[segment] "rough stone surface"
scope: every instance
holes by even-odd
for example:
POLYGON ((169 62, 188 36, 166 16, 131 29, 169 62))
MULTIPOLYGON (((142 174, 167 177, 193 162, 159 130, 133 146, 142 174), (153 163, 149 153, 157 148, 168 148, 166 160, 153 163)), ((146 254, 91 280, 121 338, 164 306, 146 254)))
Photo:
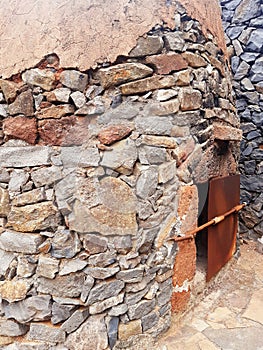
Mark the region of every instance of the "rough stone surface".
POLYGON ((0 210, 0 215, 1 217, 5 216, 4 217, 8 215, 10 211, 11 206, 10 205, 10 201, 9 194, 8 190, 6 190, 0 187, 0 205, 1 203, 0 210))
POLYGON ((113 125, 104 129, 98 134, 98 138, 101 143, 106 145, 110 145, 115 142, 121 140, 127 136, 132 132, 132 128, 128 126, 124 125, 113 125))
POLYGON ((42 242, 43 244, 44 238, 36 234, 22 233, 11 231, 4 231, 0 236, 0 245, 1 249, 11 252, 15 252, 27 254, 34 254, 38 252, 38 248, 42 242))
POLYGON ((19 117, 14 117, 5 119, 3 125, 4 133, 5 137, 7 140, 12 139, 20 139, 30 144, 35 144, 37 136, 37 132, 36 121, 33 119, 17 116, 19 117))
POLYGON ((23 325, 19 324, 12 320, 8 320, 2 319, 0 317, 0 335, 3 335, 12 337, 24 335, 28 330, 28 326, 23 325))
POLYGON ((100 80, 103 87, 106 88, 112 85, 114 86, 131 81, 144 78, 152 74, 153 70, 149 67, 139 63, 127 63, 125 64, 121 64, 106 68, 100 70, 100 80))
POLYGON ((50 164, 50 151, 49 147, 35 147, 31 146, 25 147, 18 147, 15 146, 11 147, 1 147, 0 152, 0 159, 2 167, 13 167, 18 168, 30 166, 46 165, 50 164))
POLYGON ((12 207, 10 212, 8 216, 8 227, 12 227, 14 230, 24 232, 32 232, 45 229, 50 227, 54 229, 58 224, 58 216, 57 209, 52 202, 42 202, 44 203, 39 203, 25 206, 21 207, 12 207))
POLYGON ((60 80, 63 85, 74 90, 79 90, 83 92, 85 89, 88 82, 88 77, 86 74, 78 72, 79 71, 73 70, 64 70, 60 75, 60 80))
POLYGON ((2 299, 6 300, 11 303, 20 300, 25 299, 25 298, 30 287, 30 285, 24 281, 18 281, 8 281, 0 282, 0 294, 2 299))
POLYGON ((126 340, 130 337, 139 334, 143 333, 142 332, 141 320, 133 320, 135 321, 131 321, 126 324, 124 324, 120 323, 119 326, 118 335, 120 340, 126 340))
POLYGON ((155 56, 151 56, 147 57, 146 62, 155 66, 156 68, 156 72, 159 74, 168 74, 173 71, 177 71, 182 70, 188 67, 187 61, 185 60, 184 59, 181 55, 173 53, 169 53, 171 54, 164 54, 155 56))
POLYGON ((23 114, 24 116, 29 117, 34 115, 33 102, 32 90, 28 90, 24 92, 23 92, 19 95, 17 97, 13 103, 9 105, 8 110, 11 116, 12 115, 23 114))
POLYGON ((172 76, 163 77, 160 75, 155 75, 155 76, 132 82, 121 85, 120 87, 122 94, 127 95, 133 94, 142 93, 149 91, 163 88, 167 88, 171 87, 175 85, 175 80, 172 76))
POLYGON ((133 57, 137 57, 151 55, 159 53, 162 50, 163 46, 163 40, 158 36, 149 36, 145 37, 139 37, 137 41, 136 46, 130 51, 129 56, 133 57))
POLYGON ((50 70, 41 70, 37 68, 33 69, 31 69, 26 71, 22 74, 22 78, 24 82, 30 85, 37 86, 38 86, 42 88, 47 91, 49 91, 54 87, 55 83, 55 74, 50 70))
POLYGON ((69 335, 64 345, 71 349, 86 350, 92 350, 97 349, 106 350, 108 345, 108 340, 105 322, 104 321, 104 314, 98 315, 90 316, 87 321, 85 321, 79 329, 75 332, 69 335))
POLYGON ((27 337, 28 340, 45 341, 52 343, 56 343, 60 342, 61 343, 65 341, 65 332, 58 328, 53 326, 54 327, 45 324, 37 323, 31 323, 29 331, 27 337))

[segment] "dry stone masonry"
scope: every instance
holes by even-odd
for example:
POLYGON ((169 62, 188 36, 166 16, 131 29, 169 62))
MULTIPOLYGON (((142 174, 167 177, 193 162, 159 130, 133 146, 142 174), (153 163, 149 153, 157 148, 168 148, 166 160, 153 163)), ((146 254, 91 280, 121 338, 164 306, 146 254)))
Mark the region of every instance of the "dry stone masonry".
POLYGON ((236 105, 241 121, 241 128, 243 131, 243 139, 241 145, 240 170, 241 174, 241 200, 246 201, 249 205, 242 211, 241 218, 240 232, 250 236, 263 234, 263 211, 262 207, 263 199, 263 183, 262 179, 263 169, 263 135, 262 133, 263 121, 262 113, 263 109, 263 61, 262 54, 263 50, 262 46, 263 30, 263 3, 259 0, 221 0, 223 20, 228 46, 231 56, 231 64, 234 81, 233 86, 237 101, 236 105))
POLYGON ((49 54, 36 66, 0 82, 1 145, 0 150, 0 278, 0 339, 1 349, 10 350, 74 350, 132 349, 137 339, 157 336, 169 327, 171 312, 184 310, 191 297, 196 263, 196 249, 194 241, 174 242, 170 236, 184 234, 197 226, 198 210, 197 184, 206 182, 213 177, 231 175, 237 172, 237 157, 241 135, 231 92, 230 74, 222 52, 211 34, 204 36, 199 23, 188 16, 182 6, 178 5, 176 16, 176 30, 170 30, 164 25, 158 25, 139 39, 129 56, 120 56, 115 63, 105 63, 86 71, 62 68, 56 54, 49 54))

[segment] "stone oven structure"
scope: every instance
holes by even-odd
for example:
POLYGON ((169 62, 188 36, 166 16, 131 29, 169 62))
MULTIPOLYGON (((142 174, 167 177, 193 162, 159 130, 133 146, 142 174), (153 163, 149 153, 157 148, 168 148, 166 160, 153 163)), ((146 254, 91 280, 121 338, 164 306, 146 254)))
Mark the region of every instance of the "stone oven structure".
POLYGON ((125 0, 109 4, 118 8, 116 17, 108 13, 107 3, 87 7, 81 0, 67 10, 66 2, 28 1, 28 11, 14 7, 14 1, 9 3, 10 21, 5 23, 1 39, 2 78, 0 84, 1 145, 0 150, 0 256, 1 294, 0 339, 2 349, 74 349, 79 350, 132 349, 136 339, 155 337, 168 329, 172 312, 179 312, 186 309, 195 291, 196 254, 197 244, 193 238, 176 243, 172 237, 182 237, 197 227, 199 214, 203 211, 209 180, 236 175, 241 133, 232 95, 232 88, 217 1, 190 1, 145 1, 144 6, 125 0), (21 32, 20 41, 8 42, 10 33, 16 33, 16 19, 21 32), (73 34, 66 25, 70 22, 69 9, 74 23, 80 21, 73 34), (98 28, 84 30, 95 18, 98 22, 98 28), (31 30, 30 42, 23 40, 26 36, 25 22, 31 30), (100 36, 98 30, 106 13, 100 36), (43 15, 44 6, 50 14, 43 15), (18 55, 9 54, 14 49, 18 55))

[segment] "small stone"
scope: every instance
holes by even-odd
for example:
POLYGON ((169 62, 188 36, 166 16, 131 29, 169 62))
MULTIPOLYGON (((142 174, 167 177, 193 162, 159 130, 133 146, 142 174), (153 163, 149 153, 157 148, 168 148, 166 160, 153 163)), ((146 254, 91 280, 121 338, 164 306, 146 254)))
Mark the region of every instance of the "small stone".
POLYGON ((104 103, 101 97, 99 95, 92 100, 85 104, 79 109, 75 112, 76 115, 95 116, 97 116, 103 114, 105 111, 104 103))
POLYGON ((104 152, 103 157, 101 163, 102 166, 108 167, 117 171, 123 174, 127 175, 131 174, 134 165, 137 159, 137 150, 134 141, 130 139, 126 139, 115 143, 112 147, 112 151, 104 152))
POLYGON ((1 318, 0 319, 0 335, 14 337, 23 335, 28 331, 29 327, 25 325, 20 324, 12 320, 8 320, 1 318))
POLYGON ((90 255, 95 254, 102 253, 106 251, 107 249, 107 242, 108 242, 106 238, 97 236, 94 234, 86 234, 83 238, 83 245, 85 249, 90 255))
MULTIPOLYGON (((83 287, 81 294, 80 299, 83 303, 85 303, 88 297, 90 291, 93 286, 95 281, 94 278, 88 275, 88 276, 85 277, 85 279, 83 287)), ((85 273, 85 270, 84 271, 85 273)))
POLYGON ((184 111, 200 109, 202 105, 202 96, 200 92, 200 91, 188 88, 183 88, 179 93, 179 99, 181 104, 181 108, 183 112, 184 111))
POLYGON ((238 129, 229 126, 225 126, 220 124, 215 124, 214 122, 213 126, 213 130, 214 138, 216 139, 223 140, 236 141, 240 141, 242 138, 242 131, 238 129))
POLYGON ((40 276, 45 277, 50 279, 54 279, 59 269, 59 261, 43 255, 40 255, 39 257, 38 264, 36 272, 37 275, 40 276))
POLYGON ((61 330, 61 329, 50 325, 38 323, 31 323, 30 326, 29 332, 27 335, 27 339, 30 340, 45 341, 51 343, 63 343, 65 340, 66 336, 65 332, 61 330))
POLYGON ((183 55, 173 53, 169 53, 167 54, 163 54, 154 56, 150 56, 146 58, 146 62, 155 66, 157 74, 168 74, 173 71, 178 71, 184 69, 188 67, 187 60, 186 60, 181 56, 183 55))
POLYGON ((9 116, 8 115, 7 111, 8 109, 7 105, 4 105, 0 104, 0 116, 5 118, 5 117, 9 116))
POLYGON ((39 189, 34 189, 34 190, 23 193, 15 197, 14 198, 12 201, 12 205, 17 206, 23 206, 29 204, 33 204, 46 200, 46 194, 44 188, 37 188, 39 189))
POLYGON ((140 134, 157 135, 165 135, 170 136, 173 125, 170 119, 170 118, 157 117, 153 116, 152 117, 138 116, 135 121, 136 129, 140 134))
POLYGON ((4 231, 0 236, 0 248, 6 251, 13 252, 28 254, 35 254, 38 252, 38 248, 41 243, 43 243, 44 239, 44 238, 39 235, 36 234, 22 233, 10 231, 4 231))
POLYGON ((133 128, 126 125, 123 125, 119 124, 117 125, 112 125, 104 129, 98 134, 98 138, 101 143, 106 145, 110 145, 117 141, 119 141, 126 137, 132 132, 133 128))
POLYGON ((156 97, 158 101, 165 101, 170 99, 178 95, 178 92, 176 90, 172 89, 161 89, 157 91, 157 93, 156 97))
POLYGON ((123 302, 124 297, 124 293, 120 293, 119 295, 111 297, 102 301, 92 304, 89 309, 91 315, 93 314, 97 314, 101 313, 106 310, 123 302))
POLYGON ((139 148, 139 160, 141 164, 147 164, 145 165, 154 164, 159 164, 165 162, 167 159, 167 155, 166 150, 162 148, 158 148, 149 146, 144 146, 139 148))
POLYGON ((5 276, 6 273, 10 265, 15 258, 15 255, 13 253, 5 252, 4 250, 0 250, 0 276, 5 276))
POLYGON ((122 304, 114 306, 109 310, 109 313, 108 311, 109 316, 118 316, 122 315, 126 313, 128 309, 128 306, 125 304, 122 304))
POLYGON ((112 242, 114 246, 114 249, 120 254, 127 254, 133 248, 133 244, 132 239, 130 235, 126 235, 126 236, 117 237, 113 238, 112 242))
POLYGON ((165 41, 168 45, 170 49, 169 50, 182 52, 184 48, 185 44, 185 42, 183 38, 183 33, 179 31, 175 31, 177 32, 166 33, 164 36, 164 39, 165 41))
POLYGON ((150 166, 142 172, 138 179, 136 186, 136 194, 140 197, 144 199, 152 195, 155 191, 157 187, 158 183, 158 171, 156 167, 154 166, 150 166))
POLYGON ((122 324, 122 323, 119 324, 118 335, 119 340, 127 340, 129 337, 137 335, 142 333, 142 329, 141 320, 133 320, 135 321, 131 321, 126 324, 122 324))
POLYGON ((74 91, 76 92, 73 92, 70 96, 74 103, 77 108, 81 108, 85 103, 86 102, 86 98, 84 94, 83 93, 79 91, 74 91))
POLYGON ((53 296, 76 298, 80 296, 84 284, 85 278, 85 274, 78 272, 71 275, 62 276, 58 276, 54 279, 50 279, 42 277, 38 277, 38 282, 37 291, 40 293, 49 294, 53 296))
POLYGON ((9 114, 12 115, 22 114, 27 117, 33 116, 34 114, 34 110, 33 106, 34 104, 32 92, 31 90, 28 90, 23 92, 19 95, 17 97, 13 103, 9 105, 8 110, 9 114))
POLYGON ((260 0, 245 0, 240 2, 240 4, 236 7, 235 12, 233 18, 233 23, 243 23, 247 21, 260 15, 261 11, 260 6, 260 0))
POLYGON ((92 305, 96 302, 102 301, 109 298, 113 297, 119 294, 123 289, 125 285, 126 284, 122 281, 118 280, 114 280, 112 281, 102 282, 96 285, 91 289, 87 302, 88 305, 92 305))
POLYGON ((189 70, 185 70, 183 71, 174 73, 174 76, 176 80, 176 86, 188 86, 190 85, 191 77, 190 72, 189 70))
POLYGON ((238 68, 237 69, 235 74, 234 77, 235 80, 240 80, 246 76, 247 75, 250 68, 250 65, 247 63, 243 61, 242 61, 238 68))
POLYGON ((4 119, 3 123, 3 127, 5 138, 6 140, 13 139, 20 139, 30 144, 35 144, 37 136, 37 129, 36 120, 20 116, 9 118, 4 119))
POLYGON ((11 208, 10 201, 9 193, 8 190, 4 189, 1 186, 0 188, 0 216, 3 217, 9 216, 8 215, 9 213, 11 208))
POLYGON ((114 346, 117 341, 118 337, 118 332, 119 318, 117 317, 111 317, 107 325, 108 335, 109 341, 109 345, 112 350, 114 346))
POLYGON ((37 264, 36 265, 36 260, 30 256, 20 256, 19 258, 18 256, 17 275, 19 277, 27 278, 32 276, 35 272, 37 264))
POLYGON ((60 75, 60 80, 63 85, 73 90, 78 90, 82 92, 84 91, 87 85, 88 81, 88 75, 83 73, 81 73, 75 70, 64 70, 60 75))
POLYGON ((52 239, 51 244, 51 256, 58 259, 65 258, 69 259, 74 257, 81 249, 81 243, 79 239, 78 234, 75 232, 69 232, 71 231, 64 229, 66 230, 59 230, 57 231, 52 239))
POLYGON ((108 346, 108 339, 106 326, 104 320, 104 314, 100 315, 90 316, 75 332, 70 334, 65 342, 65 346, 70 349, 74 349, 77 343, 78 350, 96 350, 94 349, 106 350, 108 346))
POLYGON ((26 323, 32 321, 43 321, 49 319, 51 315, 51 297, 47 295, 41 296, 33 296, 21 301, 13 303, 13 302, 9 304, 5 304, 4 309, 6 319, 7 318, 12 318, 21 323, 26 323))
POLYGON ((107 253, 103 253, 90 256, 88 260, 89 265, 94 266, 102 267, 106 267, 113 264, 113 263, 117 261, 115 252, 105 252, 107 253))
POLYGON ((132 283, 139 282, 142 280, 144 271, 144 268, 137 268, 133 269, 130 269, 125 271, 121 271, 117 273, 116 278, 121 280, 125 282, 126 283, 132 283))
POLYGON ((124 63, 120 64, 106 68, 99 69, 99 74, 101 85, 105 88, 122 84, 128 82, 144 78, 152 74, 153 70, 149 67, 140 63, 124 63))
POLYGON ((89 310, 87 309, 80 309, 82 310, 77 310, 61 325, 61 329, 67 333, 69 334, 70 333, 74 332, 89 316, 89 310))
POLYGON ((69 101, 69 97, 71 92, 71 90, 67 88, 57 88, 52 91, 45 94, 46 98, 48 102, 59 102, 66 103, 69 101))
POLYGON ((143 110, 145 111, 147 115, 154 115, 163 116, 176 113, 177 112, 178 112, 180 104, 178 99, 170 99, 172 100, 156 103, 148 104, 146 108, 143 110))
POLYGON ((22 78, 25 83, 29 85, 38 86, 42 88, 47 91, 49 91, 53 89, 56 81, 55 74, 49 70, 45 69, 41 69, 35 68, 26 71, 22 74, 22 78))
POLYGON ((151 312, 154 309, 155 305, 155 300, 142 300, 137 304, 129 306, 128 313, 130 321, 131 320, 140 319, 144 316, 151 312))
POLYGON ((52 202, 45 202, 41 203, 33 204, 20 207, 12 207, 8 217, 7 227, 11 227, 15 230, 23 232, 32 232, 40 230, 44 230, 48 228, 56 228, 59 222, 58 213, 57 209, 52 202))
POLYGON ((187 62, 189 66, 195 68, 206 67, 208 63, 206 61, 204 58, 197 54, 195 54, 191 52, 183 52, 182 55, 183 59, 187 62))
POLYGON ((162 51, 163 45, 164 44, 162 38, 158 36, 147 36, 145 37, 140 37, 138 38, 136 46, 130 51, 129 56, 131 57, 135 57, 146 56, 156 54, 162 51))
POLYGON ((56 324, 68 319, 72 314, 76 308, 76 306, 74 305, 65 305, 54 302, 52 305, 52 313, 51 322, 54 324, 56 324))
POLYGON ((158 324, 159 320, 159 316, 157 312, 152 312, 148 314, 144 316, 143 315, 141 322, 142 322, 142 326, 143 332, 145 332, 150 329, 154 327, 158 324))
POLYGON ((64 168, 86 167, 96 167, 99 165, 100 157, 99 152, 97 148, 93 147, 88 148, 75 146, 73 147, 68 147, 66 146, 62 148, 61 153, 61 158, 64 168))
POLYGON ((88 262, 80 259, 72 259, 72 260, 65 262, 63 262, 61 263, 59 275, 61 275, 61 276, 76 272, 76 271, 80 271, 84 269, 87 266, 88 262))
POLYGON ((89 267, 84 270, 84 271, 87 275, 97 279, 105 279, 110 277, 116 274, 121 269, 118 267, 110 267, 106 268, 98 267, 89 267))
POLYGON ((2 167, 8 167, 21 168, 29 166, 30 167, 50 164, 50 149, 47 147, 39 147, 41 146, 36 147, 32 146, 22 147, 17 147, 14 146, 10 147, 0 147, 0 162, 2 167))
POLYGON ((163 88, 167 88, 171 87, 175 85, 175 81, 174 77, 170 76, 166 76, 156 75, 155 76, 139 80, 132 82, 127 83, 120 86, 121 93, 124 95, 128 95, 132 94, 143 93, 149 91, 163 88))
POLYGON ((13 281, 8 281, 0 282, 0 295, 2 299, 6 300, 11 303, 17 301, 25 299, 28 291, 30 287, 30 285, 24 281, 20 280, 16 281, 12 280, 13 281))
POLYGON ((69 104, 65 104, 63 105, 53 105, 49 107, 41 109, 40 111, 36 112, 36 117, 39 119, 58 119, 63 117, 69 114, 74 114, 75 109, 73 108, 75 107, 69 104))
POLYGON ((174 178, 176 174, 176 161, 172 161, 160 165, 159 168, 158 182, 161 183, 166 183, 174 178))
POLYGON ((38 187, 43 186, 47 186, 51 185, 56 182, 62 178, 62 175, 61 168, 56 166, 52 166, 50 167, 43 167, 36 170, 32 171, 31 176, 35 186, 38 187))
POLYGON ((13 103, 18 93, 20 88, 21 88, 21 84, 17 84, 11 81, 0 79, 0 86, 3 93, 6 101, 8 103, 13 103))
POLYGON ((138 140, 138 144, 140 144, 157 147, 162 147, 170 149, 173 149, 177 147, 177 142, 175 138, 163 136, 146 135, 142 135, 138 140))

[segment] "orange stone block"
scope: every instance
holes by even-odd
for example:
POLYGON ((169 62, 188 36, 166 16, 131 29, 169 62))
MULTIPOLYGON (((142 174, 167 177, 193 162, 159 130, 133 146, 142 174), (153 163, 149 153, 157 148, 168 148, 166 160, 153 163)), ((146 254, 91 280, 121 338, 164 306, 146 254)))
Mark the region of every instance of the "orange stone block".
POLYGON ((171 300, 171 304, 172 312, 181 312, 186 310, 188 303, 190 299, 190 291, 184 291, 182 292, 174 292, 172 295, 171 300))

